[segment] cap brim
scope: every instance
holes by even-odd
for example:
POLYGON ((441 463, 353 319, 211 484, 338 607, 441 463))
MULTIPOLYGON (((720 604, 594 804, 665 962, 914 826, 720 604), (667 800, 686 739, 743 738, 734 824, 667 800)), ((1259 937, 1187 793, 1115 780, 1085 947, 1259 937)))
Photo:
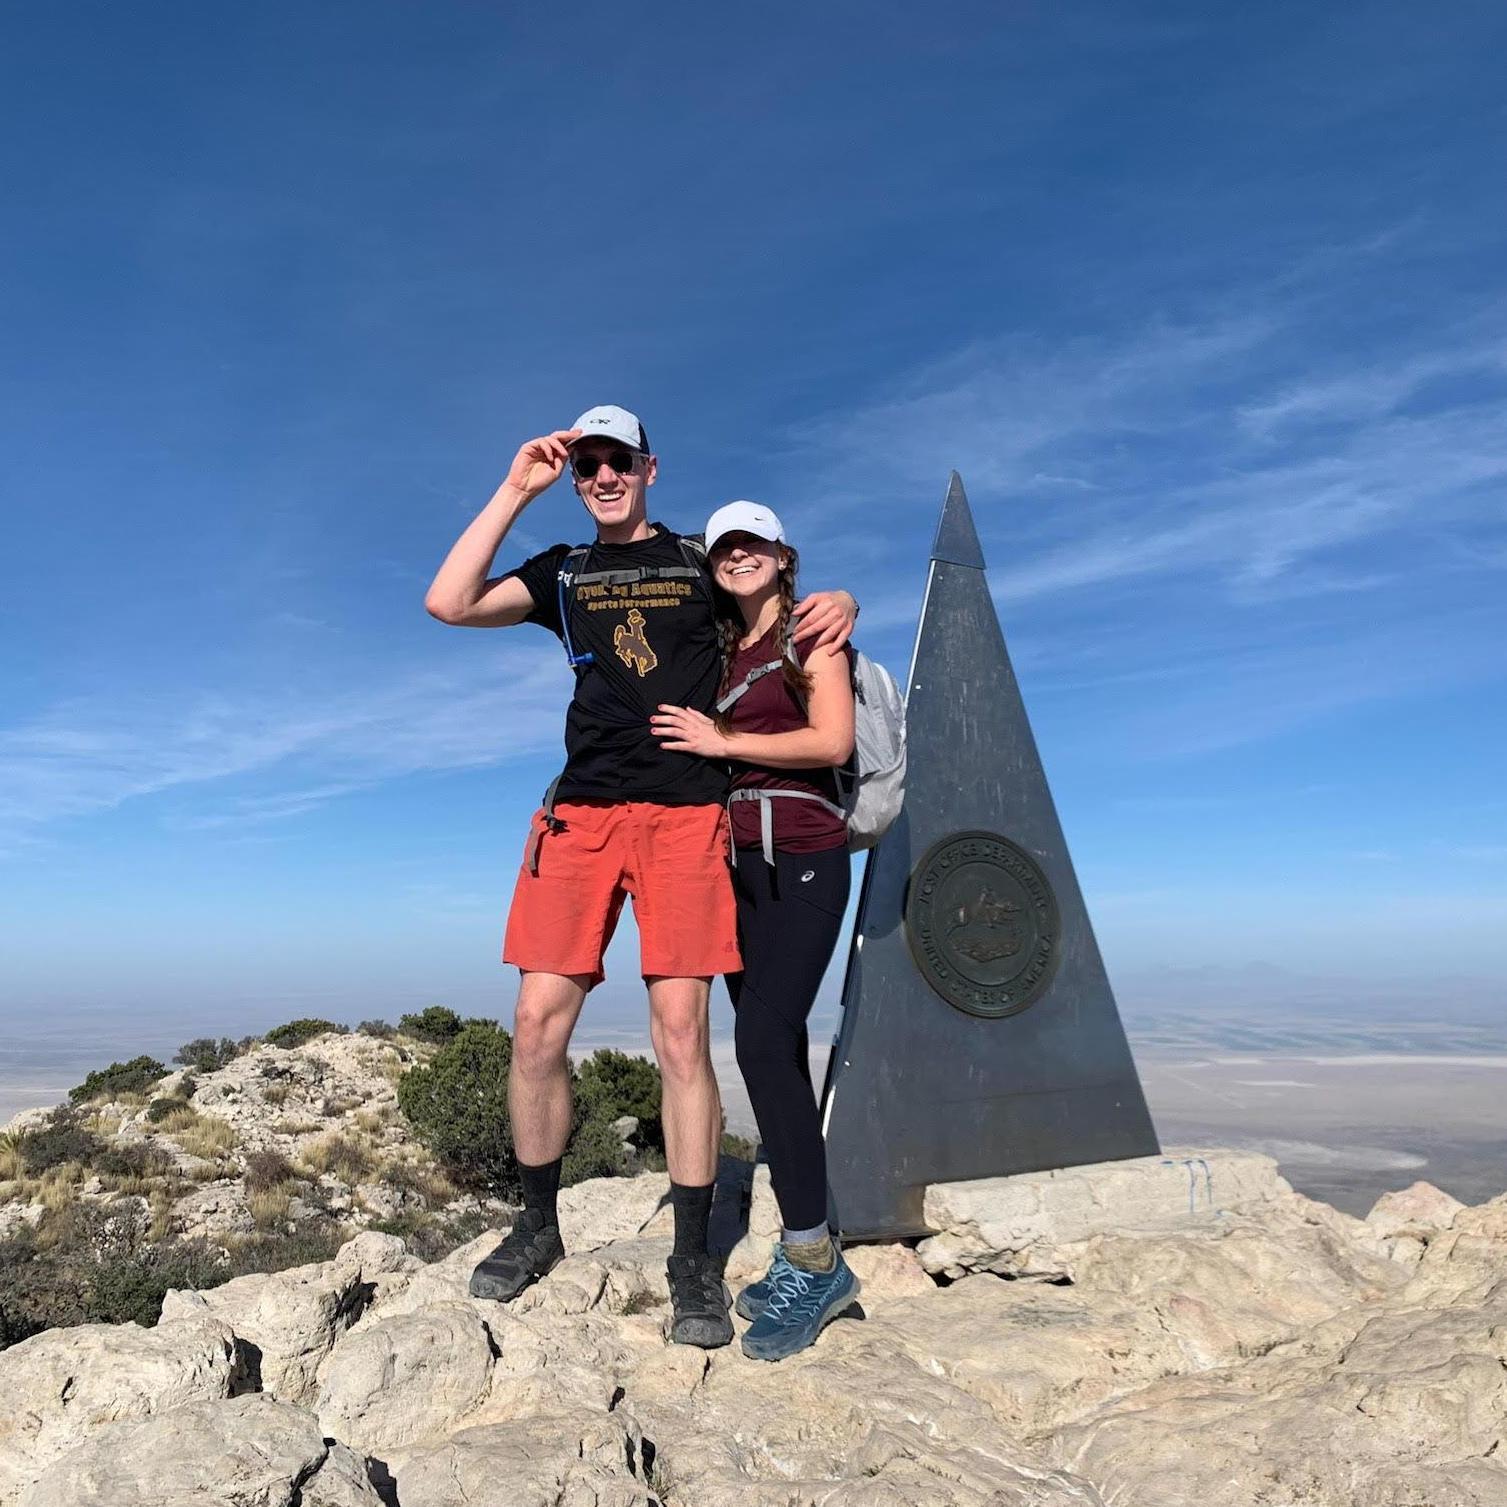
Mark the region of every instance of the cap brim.
POLYGON ((640 455, 648 455, 648 451, 638 444, 636 440, 631 442, 616 435, 606 433, 599 431, 590 431, 581 434, 572 440, 567 442, 567 451, 584 442, 593 439, 600 440, 625 447, 640 455))
POLYGON ((709 552, 722 539, 733 533, 741 533, 762 539, 766 542, 782 542, 778 533, 767 533, 758 528, 749 527, 742 523, 735 523, 722 528, 714 535, 708 535, 705 540, 705 547, 709 552))

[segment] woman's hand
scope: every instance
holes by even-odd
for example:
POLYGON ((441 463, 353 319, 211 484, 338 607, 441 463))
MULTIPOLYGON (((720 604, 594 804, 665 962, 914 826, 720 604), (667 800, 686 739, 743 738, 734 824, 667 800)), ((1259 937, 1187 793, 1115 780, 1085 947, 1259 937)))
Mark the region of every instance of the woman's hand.
POLYGON ((650 720, 652 731, 666 750, 686 753, 711 758, 727 758, 731 756, 728 737, 719 730, 711 718, 692 709, 661 704, 650 720))

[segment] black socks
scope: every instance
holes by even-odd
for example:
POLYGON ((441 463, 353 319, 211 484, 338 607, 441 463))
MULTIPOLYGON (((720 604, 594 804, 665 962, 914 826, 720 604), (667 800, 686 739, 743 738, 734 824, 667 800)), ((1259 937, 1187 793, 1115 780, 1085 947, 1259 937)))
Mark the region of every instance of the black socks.
POLYGON ((675 1256, 707 1256, 708 1225, 715 1185, 695 1186, 682 1185, 672 1181, 670 1187, 675 1233, 673 1252, 675 1256))
POLYGON ((542 1226, 558 1226, 557 1201, 561 1175, 562 1159, 557 1159, 539 1166, 519 1165, 525 1209, 537 1211, 541 1216, 542 1226))

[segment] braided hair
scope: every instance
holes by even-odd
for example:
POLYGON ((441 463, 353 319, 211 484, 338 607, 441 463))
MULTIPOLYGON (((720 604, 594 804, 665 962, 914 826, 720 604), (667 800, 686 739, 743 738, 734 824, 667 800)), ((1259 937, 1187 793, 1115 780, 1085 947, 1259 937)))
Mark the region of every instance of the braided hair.
MULTIPOLYGON (((810 677, 785 650, 791 629, 790 624, 796 600, 796 581, 799 565, 798 552, 790 545, 781 545, 786 557, 777 574, 779 607, 773 637, 782 657, 782 676, 787 687, 803 706, 809 697, 812 683, 810 677)), ((739 642, 747 630, 736 599, 719 588, 714 588, 717 628, 722 659, 722 670, 717 696, 718 701, 731 689, 733 661, 738 651, 739 642)), ((726 713, 716 712, 713 719, 721 732, 730 732, 730 719, 726 713)))

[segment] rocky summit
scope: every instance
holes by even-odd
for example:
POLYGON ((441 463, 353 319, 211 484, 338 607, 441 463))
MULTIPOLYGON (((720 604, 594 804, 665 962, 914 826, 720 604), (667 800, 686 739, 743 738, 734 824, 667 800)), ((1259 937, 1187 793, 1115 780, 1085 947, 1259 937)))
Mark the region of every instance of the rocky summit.
MULTIPOLYGON (((0 1507, 295 1507, 652 1507, 1492 1507, 1507 1501, 1507 1197, 1467 1208, 1425 1183, 1383 1199, 1363 1222, 1294 1193, 1268 1158, 1210 1150, 932 1188, 925 1207, 936 1233, 918 1244, 864 1245, 849 1252, 863 1285, 861 1307, 831 1324, 812 1349, 776 1365, 666 1344, 667 1183, 662 1173, 582 1182, 561 1195, 568 1259, 509 1307, 467 1297, 469 1269, 502 1233, 492 1229, 437 1262, 421 1262, 395 1234, 362 1231, 327 1261, 168 1296, 156 1327, 96 1324, 49 1330, 0 1352, 0 1507)), ((727 1161, 716 1211, 732 1285, 763 1271, 778 1224, 765 1173, 727 1161)))

